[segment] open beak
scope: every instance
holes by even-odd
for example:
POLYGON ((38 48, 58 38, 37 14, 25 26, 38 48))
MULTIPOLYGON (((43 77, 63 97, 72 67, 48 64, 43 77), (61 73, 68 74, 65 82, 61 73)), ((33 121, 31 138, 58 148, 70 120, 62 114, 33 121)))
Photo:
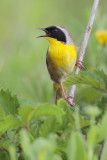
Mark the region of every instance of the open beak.
POLYGON ((45 37, 49 37, 50 33, 44 28, 36 28, 42 30, 47 34, 39 36, 36 38, 45 37))

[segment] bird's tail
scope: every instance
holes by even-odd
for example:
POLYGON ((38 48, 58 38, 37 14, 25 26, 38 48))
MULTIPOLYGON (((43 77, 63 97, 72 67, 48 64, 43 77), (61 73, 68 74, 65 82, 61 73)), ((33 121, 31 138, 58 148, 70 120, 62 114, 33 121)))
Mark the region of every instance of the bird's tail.
MULTIPOLYGON (((54 90, 55 100, 55 104, 57 104, 57 100, 61 98, 64 98, 62 90, 60 84, 54 82, 53 84, 54 90)), ((65 90, 64 84, 63 87, 65 90)))

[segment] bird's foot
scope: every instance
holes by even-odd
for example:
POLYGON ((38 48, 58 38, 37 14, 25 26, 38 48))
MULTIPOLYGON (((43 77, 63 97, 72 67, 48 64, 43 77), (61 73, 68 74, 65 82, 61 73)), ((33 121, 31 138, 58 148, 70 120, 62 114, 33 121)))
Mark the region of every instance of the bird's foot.
POLYGON ((79 67, 80 69, 84 69, 85 71, 85 68, 82 64, 83 61, 80 61, 78 60, 75 65, 79 67))
POLYGON ((68 96, 67 99, 68 99, 72 98, 70 99, 74 98, 72 96, 68 96))
POLYGON ((70 101, 69 99, 74 97, 71 96, 69 96, 65 98, 66 102, 71 106, 75 106, 75 103, 71 102, 70 101))
POLYGON ((75 106, 75 105, 72 101, 71 103, 69 99, 74 97, 70 96, 67 97, 66 95, 63 87, 62 84, 60 84, 64 97, 67 103, 71 106, 75 106))

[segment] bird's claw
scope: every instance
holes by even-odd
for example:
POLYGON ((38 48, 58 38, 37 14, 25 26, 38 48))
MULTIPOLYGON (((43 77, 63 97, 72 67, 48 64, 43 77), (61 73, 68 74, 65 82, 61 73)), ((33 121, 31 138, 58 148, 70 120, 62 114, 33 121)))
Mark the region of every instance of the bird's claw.
POLYGON ((74 98, 72 96, 68 96, 67 99, 72 98, 70 99, 74 98))
POLYGON ((72 96, 67 96, 69 97, 65 98, 66 102, 71 106, 75 106, 75 103, 69 101, 69 98, 72 98, 72 96))
POLYGON ((80 69, 84 69, 85 71, 85 68, 82 64, 82 63, 83 62, 78 60, 75 65, 79 67, 80 69))

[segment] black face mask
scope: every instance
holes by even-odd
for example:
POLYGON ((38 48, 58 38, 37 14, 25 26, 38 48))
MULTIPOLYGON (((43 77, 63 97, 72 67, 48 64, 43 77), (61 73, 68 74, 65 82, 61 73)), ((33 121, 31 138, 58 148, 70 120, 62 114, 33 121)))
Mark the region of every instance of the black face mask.
POLYGON ((58 28, 55 26, 51 26, 46 28, 45 29, 46 35, 47 37, 51 37, 57 39, 59 41, 67 43, 66 42, 66 37, 62 30, 58 28))

